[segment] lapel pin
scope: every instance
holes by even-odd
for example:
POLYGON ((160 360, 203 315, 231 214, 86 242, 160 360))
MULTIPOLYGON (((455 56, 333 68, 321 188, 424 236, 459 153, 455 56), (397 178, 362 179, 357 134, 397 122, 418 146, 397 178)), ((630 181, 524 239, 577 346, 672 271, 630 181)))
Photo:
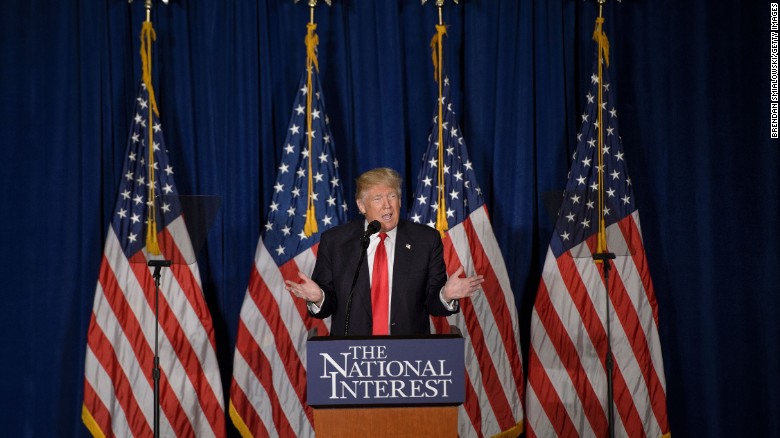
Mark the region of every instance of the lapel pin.
POLYGON ((406 249, 411 249, 411 244, 408 243, 405 245, 406 249))

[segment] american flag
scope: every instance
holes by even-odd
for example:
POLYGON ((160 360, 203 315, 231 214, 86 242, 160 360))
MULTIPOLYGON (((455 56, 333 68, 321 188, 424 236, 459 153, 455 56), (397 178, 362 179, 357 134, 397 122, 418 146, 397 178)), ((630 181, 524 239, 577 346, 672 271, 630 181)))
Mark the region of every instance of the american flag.
POLYGON ((119 191, 101 262, 87 341, 82 419, 94 436, 152 436, 154 427, 153 367, 155 344, 155 287, 150 269, 145 262, 145 220, 149 205, 148 136, 152 128, 155 168, 155 191, 165 197, 156 197, 158 236, 165 258, 174 260, 174 265, 162 270, 159 294, 160 436, 225 436, 225 422, 223 394, 216 355, 212 321, 204 298, 197 264, 188 265, 180 262, 191 257, 191 242, 178 200, 173 168, 169 163, 160 122, 156 115, 148 121, 149 95, 143 84, 136 102, 119 191))
POLYGON ((638 212, 621 140, 618 134, 618 113, 614 103, 614 92, 606 65, 600 81, 597 61, 594 68, 568 181, 547 254, 531 320, 526 409, 529 436, 607 436, 609 431, 607 406, 608 388, 605 359, 607 350, 607 318, 610 318, 610 339, 614 360, 614 404, 616 436, 662 436, 669 433, 665 395, 665 380, 658 331, 657 306, 644 249, 638 212), (608 251, 615 254, 608 277, 610 313, 606 314, 606 292, 602 264, 593 262, 592 254, 596 252, 600 208, 603 213, 608 251), (598 116, 598 90, 602 90, 603 187, 599 187, 598 116), (603 194, 603 202, 599 208, 599 191, 603 194))
POLYGON ((410 220, 435 227, 437 212, 443 208, 446 214, 448 229, 443 239, 445 264, 450 275, 462 265, 467 276, 482 274, 485 278, 481 293, 470 299, 460 300, 461 312, 449 317, 432 317, 432 326, 435 333, 449 333, 449 325, 457 326, 465 337, 466 395, 464 403, 459 409, 459 435, 464 436, 491 436, 506 430, 517 435, 522 431, 523 412, 522 405, 523 381, 519 339, 517 311, 504 261, 491 226, 484 200, 449 98, 451 86, 446 76, 443 80, 443 140, 439 142, 437 108, 427 150, 424 156, 410 214, 410 220), (438 181, 439 167, 438 158, 440 145, 443 149, 443 163, 444 186, 440 188, 438 181), (445 190, 445 205, 439 204, 439 190, 445 190))
POLYGON ((313 414, 306 402, 306 350, 307 332, 314 327, 321 336, 329 335, 329 322, 309 317, 304 301, 293 297, 284 287, 284 279, 299 282, 298 271, 311 275, 315 262, 320 233, 346 221, 347 205, 343 198, 341 182, 317 72, 312 68, 312 90, 308 89, 307 71, 303 72, 289 125, 266 222, 255 255, 254 265, 240 315, 233 365, 233 376, 230 395, 230 414, 234 424, 244 436, 313 436, 313 414), (319 232, 308 236, 304 231, 307 209, 309 177, 313 183, 312 193, 319 232), (311 152, 307 138, 307 93, 312 93, 311 121, 311 152))

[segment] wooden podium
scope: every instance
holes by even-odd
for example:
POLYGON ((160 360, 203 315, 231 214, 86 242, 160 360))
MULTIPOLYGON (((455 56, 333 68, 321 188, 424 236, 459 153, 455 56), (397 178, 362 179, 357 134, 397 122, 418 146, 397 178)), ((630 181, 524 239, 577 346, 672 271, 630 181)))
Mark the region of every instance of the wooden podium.
POLYGON ((378 336, 374 337, 312 337, 307 344, 307 403, 314 408, 314 429, 317 437, 396 437, 403 436, 456 437, 458 433, 458 407, 464 400, 464 339, 458 335, 433 335, 421 337, 378 336))
POLYGON ((349 438, 354 437, 415 437, 420 436, 449 438, 458 436, 458 406, 446 406, 444 407, 385 407, 363 408, 314 408, 314 429, 317 437, 349 438))

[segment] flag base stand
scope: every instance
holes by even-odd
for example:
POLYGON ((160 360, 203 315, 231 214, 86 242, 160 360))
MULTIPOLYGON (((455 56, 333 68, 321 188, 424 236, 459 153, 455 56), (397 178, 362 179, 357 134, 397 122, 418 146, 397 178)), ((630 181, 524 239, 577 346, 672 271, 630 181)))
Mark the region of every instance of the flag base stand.
POLYGON ((613 390, 613 375, 614 363, 611 345, 610 309, 609 282, 609 271, 611 267, 610 261, 616 258, 615 253, 605 252, 593 254, 593 258, 595 262, 603 264, 603 271, 606 294, 605 300, 606 304, 606 327, 607 351, 605 360, 607 379, 607 410, 608 418, 609 438, 615 438, 615 429, 613 407, 613 401, 614 397, 613 390))
POLYGON ((154 267, 153 276, 155 287, 155 340, 153 368, 152 372, 154 397, 154 420, 153 430, 154 438, 159 438, 160 395, 159 390, 160 371, 159 364, 159 344, 158 340, 159 328, 159 297, 161 270, 162 267, 171 267, 171 260, 148 260, 148 267, 154 267))

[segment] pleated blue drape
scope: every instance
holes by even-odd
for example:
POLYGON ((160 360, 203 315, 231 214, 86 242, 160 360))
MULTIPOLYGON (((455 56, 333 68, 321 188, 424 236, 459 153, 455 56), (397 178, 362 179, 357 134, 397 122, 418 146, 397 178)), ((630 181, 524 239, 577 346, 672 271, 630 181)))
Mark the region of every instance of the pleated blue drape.
MULTIPOLYGON (((778 140, 769 138, 770 5, 762 2, 628 0, 607 3, 605 29, 611 43, 610 59, 624 145, 642 221, 646 249, 658 299, 671 429, 680 436, 778 436, 780 404, 780 294, 778 140)), ((0 15, 0 237, 1 306, 0 419, 8 436, 86 436, 80 417, 86 335, 103 244, 118 185, 135 93, 140 79, 139 36, 144 4, 110 0, 102 2, 6 2, 0 15)), ((155 5, 154 81, 164 130, 180 193, 220 195, 223 203, 199 261, 205 292, 215 323, 220 363, 227 395, 238 316, 272 187, 298 81, 305 62, 304 37, 309 16, 305 2, 172 0, 169 6, 155 5)), ((459 6, 446 2, 445 67, 453 86, 453 103, 502 248, 521 316, 521 336, 527 341, 529 317, 553 221, 543 200, 564 188, 594 51, 591 35, 598 6, 578 0, 463 0, 459 6)), ((408 205, 429 133, 436 95, 429 44, 438 17, 432 1, 423 7, 418 0, 334 0, 333 7, 317 6, 320 72, 347 199, 354 198, 353 179, 363 171, 376 166, 392 166, 406 178, 404 205, 408 205)))

